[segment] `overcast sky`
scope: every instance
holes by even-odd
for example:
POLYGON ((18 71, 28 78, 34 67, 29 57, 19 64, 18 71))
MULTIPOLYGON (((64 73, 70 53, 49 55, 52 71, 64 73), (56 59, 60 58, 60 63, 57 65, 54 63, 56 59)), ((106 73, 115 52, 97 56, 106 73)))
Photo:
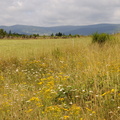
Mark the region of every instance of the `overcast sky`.
POLYGON ((21 24, 25 25, 44 26, 50 26, 69 25, 86 25, 90 24, 107 23, 111 23, 120 24, 120 0, 0 0, 0 25, 10 25, 21 24))

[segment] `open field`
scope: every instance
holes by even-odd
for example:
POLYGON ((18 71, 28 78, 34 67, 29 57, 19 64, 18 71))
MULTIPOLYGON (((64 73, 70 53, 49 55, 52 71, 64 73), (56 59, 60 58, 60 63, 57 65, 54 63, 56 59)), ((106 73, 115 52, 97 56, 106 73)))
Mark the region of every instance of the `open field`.
POLYGON ((66 39, 48 39, 18 40, 5 40, 7 39, 0 40, 0 120, 119 120, 120 106, 120 36, 119 35, 115 36, 117 40, 116 42, 109 42, 102 46, 100 46, 97 44, 92 44, 92 37, 86 37, 66 39))
MULTIPOLYGON (((53 50, 57 48, 64 49, 64 51, 67 46, 69 47, 73 47, 75 44, 75 47, 78 43, 79 44, 78 46, 82 44, 87 45, 91 42, 91 39, 87 39, 83 37, 80 40, 79 38, 73 39, 75 38, 67 39, 31 39, 23 40, 25 39, 21 40, 20 39, 18 40, 13 40, 9 39, 9 40, 4 39, 0 40, 0 52, 1 58, 3 57, 8 58, 15 57, 19 58, 18 57, 24 58, 41 56, 43 54, 50 54, 53 50), (85 41, 87 42, 84 42, 85 41)), ((88 38, 90 38, 89 36, 88 38)))

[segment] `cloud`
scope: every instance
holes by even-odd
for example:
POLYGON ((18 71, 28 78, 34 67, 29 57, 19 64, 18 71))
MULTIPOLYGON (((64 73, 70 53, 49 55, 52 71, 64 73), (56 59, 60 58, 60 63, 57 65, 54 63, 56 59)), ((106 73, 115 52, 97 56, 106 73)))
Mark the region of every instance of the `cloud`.
POLYGON ((66 25, 84 25, 88 24, 105 23, 120 23, 120 9, 119 4, 120 6, 120 0, 102 0, 98 1, 94 0, 1 0, 0 3, 1 7, 0 14, 0 24, 3 25, 8 25, 21 24, 28 25, 47 26, 66 25))

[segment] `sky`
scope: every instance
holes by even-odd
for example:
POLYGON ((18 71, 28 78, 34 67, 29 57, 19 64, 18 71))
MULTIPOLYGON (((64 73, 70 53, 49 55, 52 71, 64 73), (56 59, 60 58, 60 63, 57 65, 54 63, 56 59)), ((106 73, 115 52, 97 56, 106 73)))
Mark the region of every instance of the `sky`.
POLYGON ((45 26, 44 27, 54 26, 69 25, 88 25, 92 24, 109 23, 120 24, 120 0, 0 0, 0 25, 9 25, 7 26, 19 24, 22 25, 45 26))

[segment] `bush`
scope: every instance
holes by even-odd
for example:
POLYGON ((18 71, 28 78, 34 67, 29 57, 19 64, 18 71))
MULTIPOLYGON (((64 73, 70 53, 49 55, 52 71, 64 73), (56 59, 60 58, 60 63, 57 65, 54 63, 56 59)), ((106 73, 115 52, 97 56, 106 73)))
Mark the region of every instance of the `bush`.
POLYGON ((96 42, 100 44, 104 43, 109 40, 110 40, 110 35, 106 33, 97 33, 97 32, 93 34, 92 37, 92 42, 95 43, 96 43, 96 42))

